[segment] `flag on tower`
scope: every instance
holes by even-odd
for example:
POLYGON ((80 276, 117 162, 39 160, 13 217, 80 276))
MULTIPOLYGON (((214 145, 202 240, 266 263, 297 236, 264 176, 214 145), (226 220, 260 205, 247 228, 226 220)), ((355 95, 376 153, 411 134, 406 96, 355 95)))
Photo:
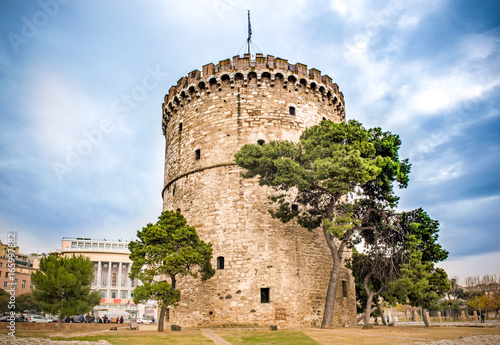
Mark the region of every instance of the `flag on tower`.
POLYGON ((250 12, 248 9, 248 39, 250 39, 252 34, 251 26, 250 17, 250 12))

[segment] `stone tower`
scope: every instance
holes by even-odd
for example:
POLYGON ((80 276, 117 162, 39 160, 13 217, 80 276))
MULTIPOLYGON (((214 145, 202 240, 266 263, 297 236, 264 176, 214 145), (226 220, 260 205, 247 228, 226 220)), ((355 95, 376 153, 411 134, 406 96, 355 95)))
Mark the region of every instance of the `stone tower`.
MULTIPOLYGON (((245 144, 265 143, 274 140, 297 140, 304 129, 327 119, 337 122, 345 121, 344 102, 343 95, 329 77, 300 63, 290 65, 287 60, 257 53, 254 61, 246 54, 221 61, 216 65, 210 63, 180 79, 169 91, 164 100, 162 128, 166 141, 164 185, 162 193, 164 210, 180 210, 203 240, 213 244, 213 267, 217 269, 214 277, 202 283, 198 280, 184 279, 180 286, 182 297, 179 306, 170 312, 169 321, 182 326, 251 325, 315 326, 321 323, 332 259, 321 231, 307 231, 293 221, 285 224, 271 217, 268 211, 274 205, 268 198, 273 190, 258 185, 256 181, 241 178, 242 170, 234 162, 234 154, 245 144)), ((334 323, 338 325, 355 324, 356 317, 354 283, 351 273, 343 267, 337 294, 334 323)))

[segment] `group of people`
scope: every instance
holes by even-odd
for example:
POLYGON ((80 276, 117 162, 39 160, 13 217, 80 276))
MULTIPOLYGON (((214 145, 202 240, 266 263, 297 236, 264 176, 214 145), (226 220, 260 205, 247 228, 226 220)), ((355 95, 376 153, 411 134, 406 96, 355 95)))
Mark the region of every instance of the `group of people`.
POLYGON ((123 324, 124 320, 123 316, 119 316, 121 317, 115 319, 109 318, 108 319, 107 315, 103 315, 105 316, 102 318, 99 316, 98 315, 96 323, 119 323, 123 324))
POLYGON ((68 323, 73 323, 77 322, 82 323, 119 323, 123 324, 124 320, 123 316, 115 318, 108 318, 106 314, 104 317, 97 316, 93 318, 90 314, 85 315, 85 317, 82 313, 78 318, 76 322, 75 317, 71 316, 66 316, 66 317, 63 321, 63 322, 68 323))

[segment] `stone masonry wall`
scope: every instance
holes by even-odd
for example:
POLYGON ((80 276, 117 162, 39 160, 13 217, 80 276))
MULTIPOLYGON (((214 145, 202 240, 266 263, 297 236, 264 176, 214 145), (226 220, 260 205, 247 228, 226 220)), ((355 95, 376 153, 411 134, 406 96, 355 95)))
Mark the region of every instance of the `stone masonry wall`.
MULTIPOLYGON (((181 210, 190 225, 195 226, 201 238, 213 244, 214 254, 212 265, 216 267, 218 257, 224 257, 224 269, 218 269, 214 277, 203 283, 192 279, 184 279, 181 283, 182 299, 180 304, 171 314, 170 321, 183 326, 234 324, 280 324, 288 326, 320 325, 332 262, 328 248, 320 231, 307 231, 293 222, 284 224, 270 216, 268 210, 274 205, 268 198, 272 190, 258 185, 256 180, 242 179, 242 170, 234 164, 234 154, 245 144, 278 140, 297 140, 304 129, 327 119, 337 122, 345 120, 342 95, 328 77, 313 69, 307 73, 307 66, 300 64, 290 65, 284 60, 258 55, 255 62, 242 58, 223 60, 216 66, 210 64, 203 67, 203 78, 199 71, 193 71, 169 91, 163 106, 163 128, 166 140, 165 176, 163 193, 164 209, 181 210), (261 303, 262 288, 269 289, 269 303, 261 303)), ((355 324, 355 302, 353 277, 344 267, 341 274, 347 291, 340 282, 337 292, 335 325, 355 324)))

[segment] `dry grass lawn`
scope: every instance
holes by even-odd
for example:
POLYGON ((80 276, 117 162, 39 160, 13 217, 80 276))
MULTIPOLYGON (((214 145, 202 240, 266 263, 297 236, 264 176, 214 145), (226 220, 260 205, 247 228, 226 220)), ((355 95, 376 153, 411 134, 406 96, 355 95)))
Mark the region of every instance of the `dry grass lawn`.
MULTIPOLYGON (((368 345, 414 344, 428 341, 489 334, 500 334, 500 328, 458 327, 435 327, 427 328, 419 326, 398 326, 394 327, 376 326, 372 329, 364 330, 360 327, 342 328, 325 330, 317 329, 297 329, 273 331, 265 329, 212 329, 219 335, 234 345, 268 344, 321 345, 339 344, 368 345)), ((164 344, 180 345, 213 344, 211 340, 203 336, 199 329, 184 329, 179 332, 166 331, 162 333, 155 331, 134 331, 125 329, 116 331, 105 331, 83 334, 79 332, 60 332, 52 330, 42 331, 17 331, 15 336, 26 337, 51 338, 55 340, 80 340, 97 341, 102 338, 115 345, 132 345, 145 344, 149 345, 164 344)))

